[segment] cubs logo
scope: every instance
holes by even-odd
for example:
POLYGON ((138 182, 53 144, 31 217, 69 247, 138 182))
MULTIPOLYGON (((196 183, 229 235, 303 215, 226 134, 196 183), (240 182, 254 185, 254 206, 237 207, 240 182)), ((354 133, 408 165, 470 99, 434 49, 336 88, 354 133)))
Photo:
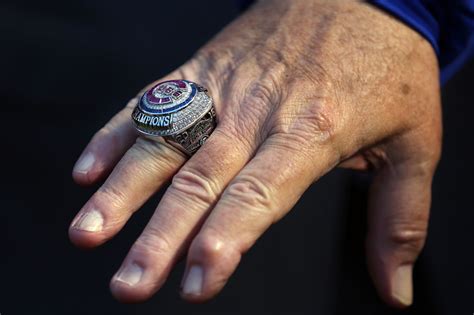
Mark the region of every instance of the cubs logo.
POLYGON ((175 81, 170 81, 162 83, 157 86, 152 90, 152 94, 156 99, 156 103, 163 104, 174 102, 178 103, 181 97, 186 94, 187 90, 187 85, 183 81, 177 80, 175 81))
POLYGON ((143 96, 140 103, 140 106, 143 111, 152 114, 161 114, 170 113, 184 108, 192 101, 197 92, 197 86, 186 80, 171 80, 169 81, 162 82, 152 88, 147 92, 143 96))

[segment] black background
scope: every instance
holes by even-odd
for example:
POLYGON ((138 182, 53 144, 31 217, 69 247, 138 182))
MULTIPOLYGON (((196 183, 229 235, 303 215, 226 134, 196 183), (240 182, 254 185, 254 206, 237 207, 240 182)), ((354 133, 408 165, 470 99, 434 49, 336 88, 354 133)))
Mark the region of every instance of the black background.
MULTIPOLYGON (((215 300, 200 306, 181 301, 177 292, 184 265, 178 265, 163 288, 148 303, 124 306, 114 300, 108 290, 108 282, 151 214, 160 196, 156 196, 141 212, 137 213, 117 237, 97 250, 84 252, 73 247, 67 237, 68 224, 96 187, 80 188, 73 183, 70 175, 73 164, 92 135, 142 87, 180 65, 201 45, 239 13, 233 1, 103 1, 85 0, 55 1, 3 0, 0 5, 0 54, 1 146, 0 217, 0 311, 2 315, 31 314, 349 314, 361 311, 365 314, 399 314, 383 305, 377 297, 366 272, 363 251, 363 239, 365 216, 365 180, 349 171, 335 170, 311 187, 290 214, 270 229, 244 257, 238 269, 224 290, 215 300)), ((474 62, 471 62, 449 82, 443 91, 445 137, 443 158, 435 178, 432 214, 427 244, 415 270, 415 305, 406 314, 470 314, 474 313, 473 196, 472 136, 474 62)))

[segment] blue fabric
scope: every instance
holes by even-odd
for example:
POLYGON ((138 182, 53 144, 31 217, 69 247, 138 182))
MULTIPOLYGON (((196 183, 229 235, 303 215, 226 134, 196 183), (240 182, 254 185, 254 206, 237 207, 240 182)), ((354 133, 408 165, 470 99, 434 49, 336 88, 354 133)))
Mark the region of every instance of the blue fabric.
POLYGON ((396 1, 390 0, 371 0, 369 2, 389 12, 423 35, 433 46, 437 54, 441 71, 441 81, 443 85, 462 65, 468 59, 474 55, 474 0, 400 0, 396 1))
MULTIPOLYGON (((437 54, 440 67, 441 79, 441 83, 444 84, 470 57, 474 56, 474 0, 369 0, 368 2, 390 13, 417 31, 430 42, 437 54)), ((239 0, 241 8, 245 8, 253 2, 252 0, 239 0)))

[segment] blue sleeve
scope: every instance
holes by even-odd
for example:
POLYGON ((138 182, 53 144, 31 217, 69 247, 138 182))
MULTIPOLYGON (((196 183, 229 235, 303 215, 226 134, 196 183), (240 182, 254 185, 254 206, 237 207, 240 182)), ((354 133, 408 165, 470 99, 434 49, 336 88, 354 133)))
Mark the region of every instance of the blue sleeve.
POLYGON ((441 72, 441 83, 444 84, 468 59, 474 55, 474 0, 400 0, 396 1, 392 0, 373 0, 368 1, 392 14, 417 31, 430 42, 437 54, 441 72))
MULTIPOLYGON (((369 0, 368 2, 380 8, 393 15, 414 29, 427 39, 431 44, 436 52, 440 66, 441 78, 441 83, 444 84, 468 59, 474 55, 474 0, 369 0)), ((251 4, 254 0, 239 0, 242 10, 251 4)))

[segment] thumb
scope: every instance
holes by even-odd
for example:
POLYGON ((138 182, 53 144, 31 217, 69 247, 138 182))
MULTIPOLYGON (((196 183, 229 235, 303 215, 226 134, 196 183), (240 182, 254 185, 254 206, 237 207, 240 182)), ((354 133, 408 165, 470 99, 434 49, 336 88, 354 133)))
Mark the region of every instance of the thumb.
POLYGON ((413 291, 412 274, 414 264, 424 245, 427 233, 431 195, 431 185, 437 158, 424 159, 420 163, 418 158, 413 158, 416 154, 411 154, 410 157, 394 164, 386 163, 379 169, 372 183, 369 196, 368 231, 366 243, 368 268, 377 290, 382 299, 394 307, 402 308, 411 305, 413 300, 413 291))

